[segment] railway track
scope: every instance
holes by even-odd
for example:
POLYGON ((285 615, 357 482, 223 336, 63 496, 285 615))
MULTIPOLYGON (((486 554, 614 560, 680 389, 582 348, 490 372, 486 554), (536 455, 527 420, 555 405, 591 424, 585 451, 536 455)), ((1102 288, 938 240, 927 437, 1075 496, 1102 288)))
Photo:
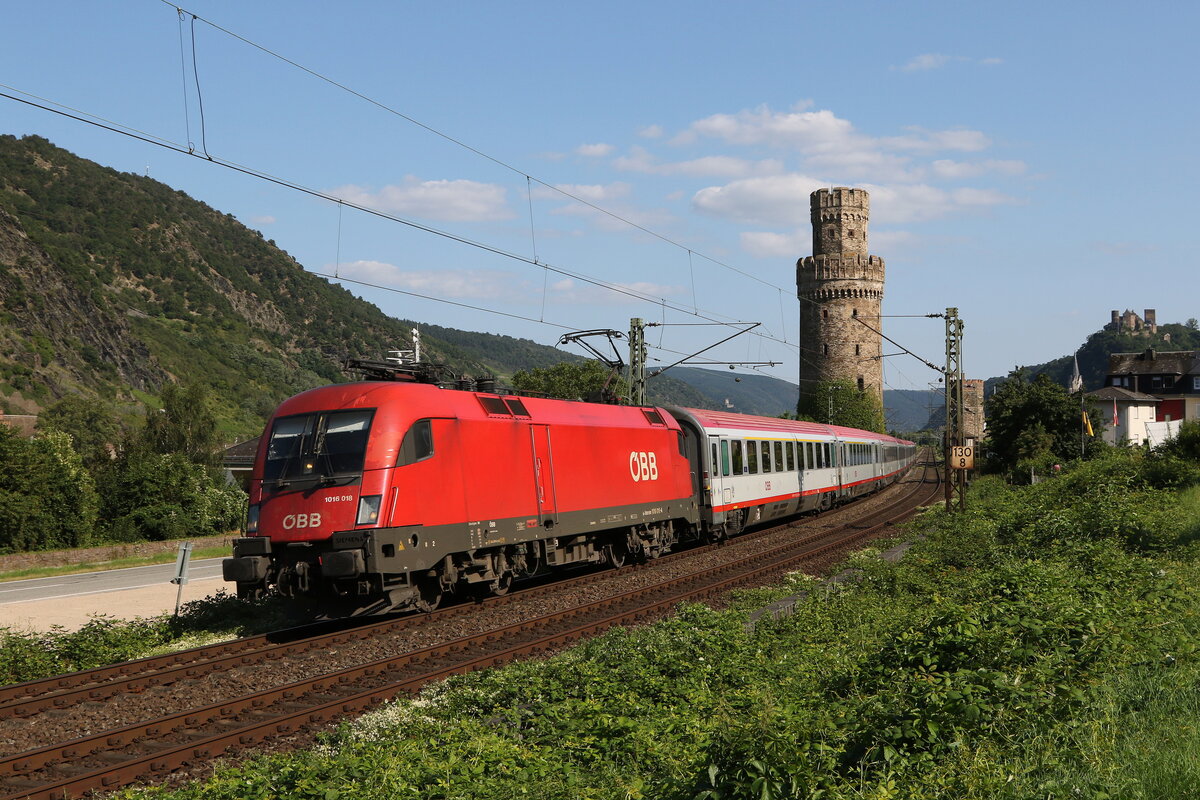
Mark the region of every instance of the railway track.
MULTIPOLYGON (((363 712, 390 698, 414 692, 426 683, 554 650, 617 625, 630 624, 665 615, 681 602, 704 601, 742 586, 759 585, 823 553, 869 537, 937 497, 938 484, 927 481, 928 466, 921 481, 898 487, 897 497, 843 524, 807 532, 800 522, 749 534, 723 550, 736 554, 739 547, 790 527, 797 535, 712 569, 687 572, 643 587, 576 604, 559 611, 403 653, 399 653, 158 718, 0 758, 0 798, 60 798, 152 780, 178 769, 207 762, 233 748, 242 748, 363 712)), ((27 716, 179 681, 198 680, 204 675, 392 634, 410 628, 479 612, 479 605, 463 605, 420 616, 394 619, 285 642, 258 637, 8 688, 0 696, 0 716, 27 716)), ((634 568, 609 570, 486 601, 482 605, 491 607, 595 583, 634 568)), ((692 550, 659 559, 642 572, 652 576, 662 565, 686 559, 704 551, 692 550)))

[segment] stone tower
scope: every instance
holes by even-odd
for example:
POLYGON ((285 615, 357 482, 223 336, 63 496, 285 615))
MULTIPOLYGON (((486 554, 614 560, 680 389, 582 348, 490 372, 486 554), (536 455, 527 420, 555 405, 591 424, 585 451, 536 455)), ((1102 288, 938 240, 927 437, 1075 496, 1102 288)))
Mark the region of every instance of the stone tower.
POLYGON ((801 397, 807 396, 819 381, 846 380, 863 391, 873 393, 882 404, 882 344, 881 305, 884 283, 884 260, 868 253, 869 196, 865 190, 839 187, 812 192, 810 202, 814 253, 797 261, 797 285, 800 302, 800 358, 799 381, 801 397))

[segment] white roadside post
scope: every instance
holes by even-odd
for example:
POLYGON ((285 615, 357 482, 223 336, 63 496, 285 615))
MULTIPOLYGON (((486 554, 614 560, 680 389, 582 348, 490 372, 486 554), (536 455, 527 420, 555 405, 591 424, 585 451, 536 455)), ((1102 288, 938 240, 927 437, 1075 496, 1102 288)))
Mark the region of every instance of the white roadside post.
POLYGON ((188 574, 191 549, 193 544, 189 541, 180 544, 178 552, 175 577, 170 582, 178 586, 175 613, 176 618, 180 611, 183 586, 188 583, 188 574))

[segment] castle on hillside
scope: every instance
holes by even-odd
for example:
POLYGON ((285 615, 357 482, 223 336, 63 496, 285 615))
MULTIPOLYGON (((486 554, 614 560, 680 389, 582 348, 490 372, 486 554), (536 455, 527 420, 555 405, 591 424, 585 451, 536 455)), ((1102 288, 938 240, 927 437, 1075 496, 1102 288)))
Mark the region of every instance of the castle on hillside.
POLYGON ((882 363, 881 310, 884 282, 884 259, 868 253, 869 196, 865 190, 838 187, 814 191, 809 198, 813 236, 813 255, 801 258, 796 262, 800 318, 799 384, 801 398, 810 394, 818 383, 831 380, 849 380, 861 391, 875 394, 882 408, 883 376, 882 363))
POLYGON ((1104 326, 1104 330, 1115 331, 1119 333, 1136 333, 1146 336, 1157 333, 1156 313, 1155 309, 1145 309, 1143 318, 1127 308, 1122 315, 1116 310, 1111 310, 1111 321, 1104 326))

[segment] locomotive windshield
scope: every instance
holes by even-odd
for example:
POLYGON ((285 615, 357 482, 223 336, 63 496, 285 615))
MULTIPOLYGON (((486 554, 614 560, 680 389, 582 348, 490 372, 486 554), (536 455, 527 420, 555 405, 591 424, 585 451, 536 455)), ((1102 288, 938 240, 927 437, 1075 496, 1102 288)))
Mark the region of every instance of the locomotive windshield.
POLYGON ((263 481, 273 482, 357 476, 362 473, 373 410, 323 412, 285 417, 276 420, 271 432, 263 475, 263 481))

